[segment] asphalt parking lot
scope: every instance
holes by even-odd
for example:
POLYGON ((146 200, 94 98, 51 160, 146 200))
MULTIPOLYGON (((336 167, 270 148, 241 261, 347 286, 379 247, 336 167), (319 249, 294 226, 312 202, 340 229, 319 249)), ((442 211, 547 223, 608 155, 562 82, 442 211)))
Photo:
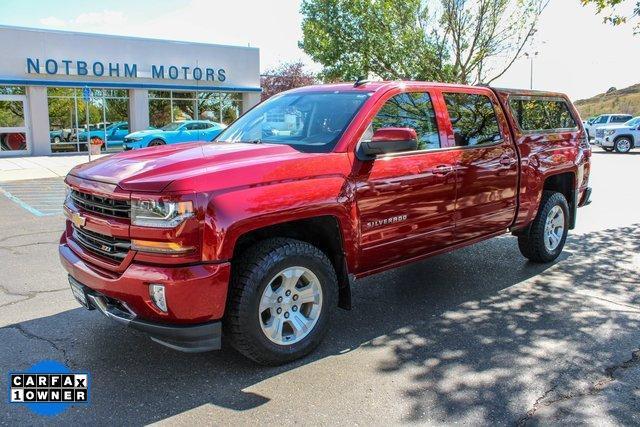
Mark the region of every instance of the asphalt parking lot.
MULTIPOLYGON (((58 360, 76 371, 88 371, 92 376, 91 404, 74 407, 53 419, 34 415, 25 407, 2 402, 1 424, 146 424, 156 422, 171 424, 376 424, 419 423, 512 424, 545 423, 640 424, 640 202, 634 181, 640 166, 640 150, 624 156, 593 149, 593 203, 579 211, 578 228, 571 233, 564 253, 553 265, 530 264, 519 254, 515 239, 507 236, 356 282, 353 311, 337 311, 326 340, 311 357, 277 369, 256 366, 228 348, 207 354, 183 354, 161 347, 140 334, 112 323, 95 311, 82 310, 72 296, 57 256, 57 242, 64 223, 59 213, 37 216, 18 203, 21 194, 31 207, 41 201, 23 187, 0 190, 0 390, 7 386, 7 372, 24 370, 42 359, 58 360)), ((29 181, 33 189, 55 188, 55 181, 29 181)))

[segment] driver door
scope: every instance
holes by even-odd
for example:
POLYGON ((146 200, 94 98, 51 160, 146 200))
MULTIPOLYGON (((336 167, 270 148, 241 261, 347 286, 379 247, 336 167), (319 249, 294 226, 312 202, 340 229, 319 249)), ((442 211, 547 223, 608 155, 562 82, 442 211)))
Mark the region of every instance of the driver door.
POLYGON ((449 245, 454 237, 454 221, 456 181, 451 152, 442 149, 441 141, 446 141, 446 134, 440 133, 431 94, 426 91, 398 94, 388 99, 371 122, 370 128, 362 139, 370 138, 377 129, 392 127, 411 128, 416 131, 418 138, 418 150, 378 156, 375 160, 363 162, 356 176, 356 201, 360 216, 360 272, 373 271, 436 251, 449 245))
POLYGON ((199 122, 191 122, 183 125, 178 131, 176 136, 177 142, 191 142, 200 140, 199 129, 199 122))

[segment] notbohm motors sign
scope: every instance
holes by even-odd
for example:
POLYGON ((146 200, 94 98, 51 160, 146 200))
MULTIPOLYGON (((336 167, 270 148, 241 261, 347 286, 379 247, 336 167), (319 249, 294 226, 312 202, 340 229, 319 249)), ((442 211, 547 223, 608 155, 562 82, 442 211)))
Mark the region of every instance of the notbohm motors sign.
POLYGON ((89 373, 78 373, 72 372, 64 365, 55 361, 43 361, 33 366, 25 372, 14 372, 9 374, 9 403, 25 405, 34 412, 41 415, 56 415, 64 411, 72 404, 85 404, 89 402, 89 373))

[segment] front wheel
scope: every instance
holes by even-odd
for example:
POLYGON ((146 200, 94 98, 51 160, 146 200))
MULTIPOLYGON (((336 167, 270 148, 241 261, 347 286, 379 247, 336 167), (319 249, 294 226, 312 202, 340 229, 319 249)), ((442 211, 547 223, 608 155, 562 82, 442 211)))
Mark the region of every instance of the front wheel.
POLYGON ((534 262, 541 263, 547 263, 556 259, 562 251, 567 237, 569 220, 569 208, 566 199, 562 193, 550 191, 544 191, 540 206, 537 215, 531 225, 528 233, 518 236, 518 243, 520 251, 525 257, 534 262))
POLYGON ((159 139, 153 139, 148 145, 149 147, 160 146, 165 145, 165 142, 163 140, 159 139))
POLYGON ((632 144, 629 138, 623 137, 622 138, 618 138, 615 142, 614 146, 617 153, 627 153, 630 151, 632 144))
POLYGON ((279 365, 303 357, 317 347, 326 333, 331 312, 334 308, 338 285, 334 268, 325 254, 313 245, 298 240, 283 238, 275 238, 262 241, 246 251, 234 264, 226 317, 224 321, 225 332, 234 348, 245 356, 261 364, 270 365, 279 365))

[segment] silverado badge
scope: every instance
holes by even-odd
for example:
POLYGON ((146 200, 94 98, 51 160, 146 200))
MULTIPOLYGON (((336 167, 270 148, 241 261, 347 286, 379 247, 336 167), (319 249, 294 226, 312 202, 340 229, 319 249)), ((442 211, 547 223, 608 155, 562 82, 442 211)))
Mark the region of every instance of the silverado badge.
POLYGON ((71 218, 70 218, 72 222, 76 227, 80 228, 84 227, 87 219, 80 214, 75 212, 71 214, 71 218))

